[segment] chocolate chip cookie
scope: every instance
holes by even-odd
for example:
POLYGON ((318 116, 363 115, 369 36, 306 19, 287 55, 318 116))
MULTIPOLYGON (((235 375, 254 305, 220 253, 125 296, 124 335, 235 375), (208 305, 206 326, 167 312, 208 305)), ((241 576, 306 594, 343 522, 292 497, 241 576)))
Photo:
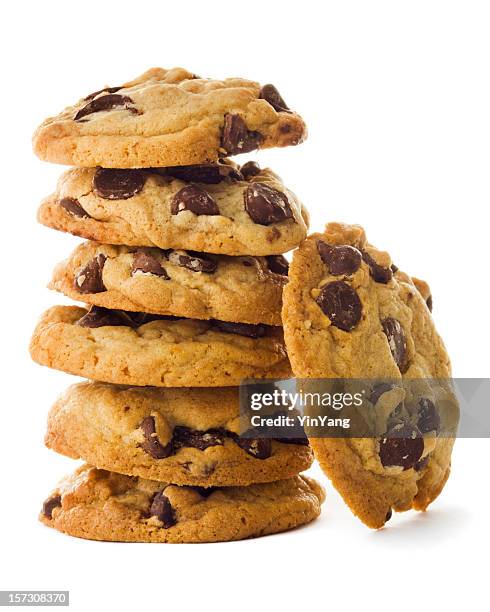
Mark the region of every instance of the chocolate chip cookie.
POLYGON ((88 95, 56 116, 46 119, 33 135, 34 152, 45 161, 82 167, 100 166, 108 168, 134 168, 191 165, 214 161, 223 156, 249 152, 261 148, 296 145, 306 138, 306 127, 300 116, 289 109, 276 88, 270 84, 262 86, 255 82, 239 78, 217 80, 201 78, 181 68, 165 69, 153 68, 134 80, 119 86, 106 87, 88 95))
POLYGON ((293 476, 309 468, 313 460, 313 453, 306 438, 295 440, 276 440, 239 437, 239 389, 234 387, 182 389, 130 388, 100 383, 82 383, 70 387, 53 406, 49 416, 45 442, 49 448, 75 459, 81 459, 98 467, 124 474, 181 485, 216 486, 245 486, 253 483, 268 482, 293 476))
POLYGON ((32 338, 30 349, 34 361, 52 368, 99 381, 142 386, 148 385, 161 387, 204 386, 237 386, 244 378, 288 378, 291 373, 281 328, 213 320, 178 319, 159 315, 111 310, 94 306, 88 311, 82 307, 56 306, 43 313, 32 338))
POLYGON ((56 267, 49 287, 63 293, 76 300, 108 308, 187 317, 201 319, 214 319, 255 324, 281 325, 282 290, 287 281, 288 262, 281 254, 267 257, 234 257, 181 250, 167 250, 105 245, 93 242, 87 242, 77 247, 69 258, 56 267))
POLYGON ((130 542, 192 543, 229 541, 261 536, 289 530, 312 521, 319 516, 325 494, 319 483, 305 476, 298 476, 276 482, 239 487, 216 488, 184 487, 117 474, 84 465, 71 476, 62 481, 43 504, 40 520, 45 524, 73 536, 95 540, 130 542))
MULTIPOLYGON (((361 227, 330 223, 324 233, 311 235, 295 253, 284 294, 283 321, 287 349, 295 376, 299 378, 389 379, 395 382, 410 379, 420 379, 420 386, 433 379, 449 380, 451 375, 449 357, 434 325, 427 302, 429 294, 424 297, 409 276, 398 271, 387 253, 379 251, 367 242, 361 227)), ((350 439, 316 438, 311 440, 316 458, 354 513, 370 527, 382 527, 393 511, 403 511, 412 508, 423 510, 438 496, 448 478, 453 437, 440 434, 443 415, 439 414, 436 398, 422 396, 409 406, 405 398, 385 387, 373 389, 371 400, 375 410, 386 414, 385 431, 377 438, 350 439)), ((418 283, 421 292, 428 292, 418 283)))
POLYGON ((103 243, 133 246, 154 246, 165 249, 188 249, 216 254, 261 256, 283 253, 295 247, 307 236, 308 214, 296 196, 284 186, 278 176, 268 169, 261 170, 256 164, 247 164, 240 169, 229 162, 202 166, 155 170, 70 169, 61 176, 55 193, 43 202, 38 214, 38 220, 44 225, 103 243))

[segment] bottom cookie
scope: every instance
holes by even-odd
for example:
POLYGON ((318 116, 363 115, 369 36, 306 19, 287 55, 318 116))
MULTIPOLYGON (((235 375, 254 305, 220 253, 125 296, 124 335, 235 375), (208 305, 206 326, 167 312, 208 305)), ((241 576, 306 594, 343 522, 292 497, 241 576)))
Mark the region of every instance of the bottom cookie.
POLYGON ((325 494, 320 484, 303 475, 271 483, 251 485, 247 487, 233 487, 202 489, 198 487, 169 485, 136 477, 126 476, 84 465, 60 483, 43 505, 40 520, 45 524, 73 536, 92 540, 132 542, 200 543, 238 540, 281 532, 307 523, 318 517, 325 494))

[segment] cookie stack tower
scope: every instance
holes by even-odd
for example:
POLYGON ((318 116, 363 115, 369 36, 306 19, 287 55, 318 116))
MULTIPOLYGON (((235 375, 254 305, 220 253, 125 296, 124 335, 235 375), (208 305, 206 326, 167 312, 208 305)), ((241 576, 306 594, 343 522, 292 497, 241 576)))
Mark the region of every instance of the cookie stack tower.
POLYGON ((40 126, 34 137, 34 150, 42 160, 74 166, 61 175, 56 191, 42 203, 38 217, 43 225, 88 239, 55 269, 50 287, 88 306, 56 306, 44 313, 31 342, 31 357, 40 364, 90 379, 69 388, 50 411, 46 443, 52 450, 88 462, 55 489, 43 505, 42 522, 74 536, 103 540, 162 542, 201 542, 233 540, 282 531, 317 518, 324 493, 319 484, 299 473, 310 466, 314 456, 308 444, 240 437, 238 426, 238 386, 244 378, 282 378, 292 376, 281 329, 282 290, 287 281, 288 263, 281 254, 297 246, 306 236, 309 217, 299 201, 273 172, 250 161, 241 166, 226 157, 260 148, 299 144, 307 134, 304 121, 287 107, 275 87, 235 78, 222 81, 202 79, 180 68, 171 70, 151 69, 133 82, 96 91, 40 126))

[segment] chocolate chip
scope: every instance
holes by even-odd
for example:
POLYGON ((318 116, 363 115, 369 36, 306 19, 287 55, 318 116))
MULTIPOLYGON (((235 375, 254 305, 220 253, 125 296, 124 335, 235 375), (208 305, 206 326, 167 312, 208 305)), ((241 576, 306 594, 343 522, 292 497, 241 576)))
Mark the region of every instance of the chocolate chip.
POLYGON ((196 430, 182 426, 178 426, 174 428, 173 437, 173 443, 175 448, 190 447, 203 451, 210 447, 223 445, 225 436, 223 431, 216 429, 205 431, 196 430))
POLYGON ((391 264, 390 268, 394 275, 399 269, 395 264, 391 264))
POLYGON ((190 166, 186 166, 168 167, 163 170, 165 174, 186 182, 194 182, 208 184, 217 184, 226 179, 239 180, 243 179, 242 173, 230 164, 218 163, 201 164, 190 166))
POLYGON ((138 250, 134 255, 131 271, 131 276, 134 276, 138 273, 149 274, 161 277, 165 280, 171 279, 156 257, 142 250, 138 250))
POLYGON ((121 87, 108 87, 103 89, 102 89, 92 93, 85 97, 84 100, 87 101, 91 100, 102 93, 106 93, 111 94, 115 93, 121 89, 121 87))
POLYGON ((129 319, 131 321, 131 325, 136 328, 140 326, 154 321, 165 320, 177 320, 180 318, 174 316, 149 313, 139 312, 124 313, 129 319))
POLYGON ((422 455, 424 448, 424 442, 418 429, 405 422, 404 424, 399 424, 389 430, 379 442, 380 446, 379 454, 382 465, 385 467, 399 466, 406 470, 414 466, 422 455))
POLYGON ((393 389, 395 385, 388 383, 377 383, 372 389, 369 400, 374 406, 378 402, 379 398, 385 393, 393 389))
POLYGON ((421 459, 414 465, 414 469, 417 471, 422 471, 427 465, 429 460, 429 456, 427 455, 421 459))
POLYGON ((352 275, 358 270, 361 264, 362 258, 360 251, 354 247, 348 245, 332 246, 323 241, 318 240, 317 245, 318 251, 322 260, 327 266, 329 273, 333 275, 352 275))
POLYGON ((259 98, 265 100, 278 112, 290 111, 289 108, 275 86, 271 84, 266 84, 261 88, 259 98))
POLYGON ((144 174, 138 170, 97 168, 93 180, 93 187, 94 191, 99 197, 110 200, 114 200, 129 199, 138 193, 143 189, 146 179, 144 174))
POLYGON ((171 251, 168 256, 169 262, 175 265, 186 268, 194 272, 213 273, 217 270, 217 262, 204 254, 191 251, 171 251))
POLYGON ((61 499, 61 495, 56 495, 49 498, 44 501, 42 508, 42 512, 45 517, 51 520, 52 518, 52 514, 54 509, 62 506, 61 499))
POLYGON ((245 205, 245 209, 254 223, 265 225, 280 222, 293 217, 293 214, 287 196, 283 193, 263 183, 257 182, 248 186, 244 194, 245 205))
POLYGON ((385 519, 385 523, 389 521, 392 517, 392 509, 390 508, 386 515, 385 519))
POLYGON ((260 324, 250 324, 213 320, 212 323, 213 327, 224 333, 230 333, 252 338, 254 339, 266 336, 268 331, 268 326, 260 324))
POLYGON ((207 498, 213 493, 218 490, 219 490, 219 487, 206 487, 193 485, 188 487, 194 490, 201 496, 205 498, 207 498))
POLYGON ((97 328, 105 326, 133 326, 133 322, 126 312, 121 311, 111 310, 97 306, 91 306, 89 311, 76 322, 78 326, 90 328, 97 328))
POLYGON ((272 453, 272 449, 271 440, 267 438, 259 438, 255 439, 251 438, 243 438, 236 436, 234 439, 237 445, 249 454, 255 458, 263 460, 269 458, 272 453))
POLYGON ((195 185, 190 185, 179 190, 174 196, 171 205, 171 213, 174 215, 187 210, 192 212, 197 215, 219 215, 220 213, 217 205, 213 198, 203 189, 195 185))
POLYGON ((295 438, 275 438, 276 441, 285 444, 292 444, 296 445, 309 446, 309 441, 305 433, 305 437, 295 438))
POLYGON ((247 180, 252 177, 257 176, 261 171, 260 167, 258 163, 254 161, 249 161, 244 164, 240 167, 240 171, 246 181, 247 180))
POLYGON ((399 321, 391 317, 388 317, 381 322, 383 330, 387 338, 391 353, 399 369, 402 374, 406 372, 408 368, 408 359, 406 337, 403 329, 399 321))
POLYGON ((88 115, 99 112, 117 109, 124 109, 129 110, 134 113, 138 111, 132 107, 133 101, 130 97, 117 94, 109 94, 93 99, 76 113, 74 120, 77 121, 88 115))
POLYGON ((83 208, 80 204, 76 198, 67 197, 62 199, 58 202, 60 206, 64 209, 70 214, 76 217, 83 218, 90 218, 90 216, 83 208))
POLYGON ((77 273, 75 280, 75 287, 78 292, 82 294, 93 294, 106 291, 106 288, 103 282, 103 268, 106 260, 106 256, 100 253, 95 257, 81 270, 77 273))
POLYGON ((418 415, 417 428, 424 434, 430 432, 438 432, 440 428, 441 424, 439 412, 433 402, 427 398, 420 398, 418 405, 418 415))
POLYGON ((428 308, 431 313, 433 309, 433 300, 432 295, 429 295, 427 299, 426 298, 426 303, 428 308))
POLYGON ((386 268, 380 265, 372 258, 370 254, 365 251, 362 251, 362 258, 368 266, 370 270, 370 273, 374 280, 377 282, 385 284, 391 280, 393 276, 393 272, 390 268, 386 268))
POLYGON ((249 152, 258 148, 263 140, 263 136, 258 132, 248 130, 245 121, 239 115, 233 114, 226 114, 224 118, 224 125, 221 140, 221 146, 229 154, 236 154, 249 152))
POLYGON ((165 496, 163 491, 158 491, 153 497, 149 512, 150 516, 156 516, 166 530, 176 524, 176 516, 169 499, 165 496))
POLYGON ((282 255, 273 255, 269 256, 266 256, 267 263, 268 267, 271 272, 285 276, 288 276, 289 264, 286 258, 282 255))
POLYGON ((146 416, 139 426, 143 432, 145 440, 140 446, 145 452, 155 459, 162 459, 170 456, 173 452, 173 448, 172 441, 165 446, 162 445, 156 434, 155 418, 151 416, 146 416))
POLYGON ((317 303, 325 314, 329 317, 332 325, 344 331, 350 331, 358 324, 361 319, 362 311, 362 304, 355 290, 343 281, 333 281, 324 286, 316 300, 317 303))

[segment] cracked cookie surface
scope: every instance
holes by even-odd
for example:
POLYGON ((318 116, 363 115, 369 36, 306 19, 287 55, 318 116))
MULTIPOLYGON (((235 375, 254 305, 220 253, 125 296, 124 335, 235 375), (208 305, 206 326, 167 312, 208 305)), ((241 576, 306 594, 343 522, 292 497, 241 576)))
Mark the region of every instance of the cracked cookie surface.
POLYGON ((60 397, 50 411, 45 442, 50 449, 65 455, 119 473, 181 485, 216 486, 248 485, 253 483, 274 481, 291 477, 309 468, 313 460, 313 453, 305 438, 301 443, 264 439, 240 438, 239 407, 239 388, 205 388, 169 389, 122 387, 107 384, 86 382, 72 386, 60 397))
POLYGON ((281 325, 282 290, 287 281, 288 264, 283 256, 270 256, 266 258, 220 256, 181 250, 140 249, 87 242, 77 247, 67 259, 56 266, 49 287, 62 293, 75 300, 113 309, 179 316, 201 319, 214 319, 255 324, 281 325))
POLYGON ((68 165, 87 167, 100 165, 109 168, 133 168, 190 165, 213 161, 227 154, 233 155, 263 148, 296 145, 306 138, 306 127, 300 116, 290 110, 273 85, 261 86, 256 82, 239 78, 221 80, 203 79, 181 68, 170 69, 152 68, 137 78, 118 87, 108 87, 88 95, 56 116, 46 119, 36 131, 33 137, 34 152, 43 160, 68 165))
MULTIPOLYGON (((377 379, 398 382, 411 379, 420 379, 421 392, 435 393, 431 386, 433 380, 449 381, 451 374, 449 358, 430 314, 431 301, 428 285, 398 270, 387 253, 378 250, 368 243, 363 230, 358 226, 330 223, 322 234, 313 234, 295 252, 283 298, 283 320, 286 345, 295 376, 300 379, 377 379)), ((391 515, 391 510, 402 511, 412 508, 424 511, 441 491, 449 475, 453 437, 442 432, 443 415, 438 412, 438 401, 446 401, 448 392, 443 383, 440 397, 421 397, 416 401, 386 388, 373 389, 373 406, 385 419, 386 431, 378 438, 349 439, 311 438, 316 458, 354 513, 370 527, 381 527, 391 515)))
POLYGON ((284 344, 282 328, 217 321, 202 321, 191 319, 169 319, 161 316, 110 310, 94 306, 88 311, 84 308, 56 305, 44 313, 35 329, 30 347, 32 360, 49 367, 98 381, 143 386, 181 387, 186 386, 238 386, 244 378, 287 378, 291 372, 284 344))
POLYGON ((252 162, 239 168, 228 162, 191 167, 156 170, 113 170, 90 168, 73 168, 65 172, 59 179, 56 192, 44 200, 38 212, 38 221, 49 227, 103 243, 131 246, 153 246, 165 249, 188 249, 211 253, 234 255, 270 255, 283 253, 295 247, 306 237, 309 220, 306 210, 297 198, 270 169, 261 169, 252 162))
POLYGON ((105 471, 85 465, 60 483, 44 503, 39 519, 45 524, 75 537, 96 540, 129 542, 192 543, 230 541, 262 536, 289 530, 312 521, 319 516, 325 495, 322 487, 314 480, 305 476, 299 476, 271 483, 256 484, 245 487, 232 487, 205 489, 194 487, 181 487, 105 471))

